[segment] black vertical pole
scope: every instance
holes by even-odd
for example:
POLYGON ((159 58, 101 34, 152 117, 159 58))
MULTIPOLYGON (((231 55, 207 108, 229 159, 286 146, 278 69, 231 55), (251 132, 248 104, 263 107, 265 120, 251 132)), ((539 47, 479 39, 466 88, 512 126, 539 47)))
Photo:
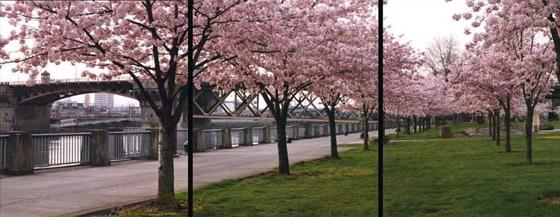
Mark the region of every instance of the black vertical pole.
POLYGON ((193 158, 194 142, 193 133, 194 129, 193 124, 193 114, 194 84, 193 80, 194 78, 193 45, 193 10, 194 0, 188 0, 188 12, 187 10, 188 27, 187 32, 188 30, 188 67, 187 100, 187 104, 188 138, 188 217, 193 217, 193 190, 193 158))
POLYGON ((383 147, 385 130, 384 127, 383 90, 383 1, 378 1, 378 88, 378 113, 379 119, 378 142, 378 216, 381 217, 383 216, 383 147))

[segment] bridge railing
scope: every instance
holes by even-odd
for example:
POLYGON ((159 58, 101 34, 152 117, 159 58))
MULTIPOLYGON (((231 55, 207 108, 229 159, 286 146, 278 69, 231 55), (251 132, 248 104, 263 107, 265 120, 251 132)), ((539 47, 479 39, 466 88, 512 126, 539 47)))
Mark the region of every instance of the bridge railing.
POLYGON ((233 128, 230 130, 231 136, 232 147, 236 147, 241 145, 245 145, 245 128, 233 128))
MULTIPOLYGON (((128 132, 105 132, 107 139, 100 140, 90 132, 82 133, 59 133, 31 134, 31 146, 34 150, 32 155, 28 157, 33 159, 33 167, 37 169, 53 167, 93 164, 93 160, 97 159, 100 142, 106 141, 107 152, 104 156, 108 157, 111 161, 116 161, 143 158, 154 159, 157 154, 157 132, 144 130, 128 132)), ((276 127, 253 127, 251 128, 233 128, 229 130, 231 134, 230 140, 224 140, 224 133, 228 130, 218 129, 202 130, 202 140, 194 139, 198 142, 204 142, 194 147, 204 147, 204 150, 259 144, 277 141, 276 127), (231 140, 230 145, 224 143, 231 140)), ((328 125, 286 126, 286 138, 300 139, 329 135, 328 125)), ((7 160, 7 148, 12 142, 7 135, 0 135, 0 170, 8 169, 7 160)), ((337 129, 340 134, 360 132, 362 127, 357 124, 338 124, 337 129)), ((187 141, 187 130, 178 130, 177 139, 178 146, 187 141)), ((370 130, 377 129, 376 123, 370 123, 370 130)), ((388 120, 387 125, 392 126, 397 124, 388 120)))
POLYGON ((177 132, 177 144, 178 148, 184 148, 184 145, 187 144, 188 138, 188 130, 182 129, 178 129, 177 132))
POLYGON ((109 132, 108 137, 110 160, 114 161, 117 160, 123 160, 136 158, 147 157, 149 154, 149 148, 153 140, 150 137, 149 131, 141 131, 137 132, 109 132))
POLYGON ((8 139, 8 136, 6 135, 0 135, 0 171, 4 170, 6 167, 6 151, 8 139))
POLYGON ((36 168, 40 168, 61 165, 66 165, 83 164, 89 162, 90 140, 91 133, 58 133, 54 134, 32 134, 32 145, 34 150, 33 165, 36 168))
POLYGON ((102 77, 99 77, 95 78, 78 78, 56 79, 50 79, 46 81, 39 80, 31 81, 27 80, 23 81, 17 81, 1 82, 0 84, 5 85, 9 85, 13 86, 24 85, 47 84, 70 83, 77 83, 98 82, 107 82, 112 81, 110 82, 119 81, 131 81, 132 83, 132 79, 128 77, 120 77, 112 78, 111 80, 107 80, 100 78, 102 77))
POLYGON ((252 130, 253 142, 253 144, 261 144, 265 143, 265 137, 264 139, 265 129, 269 129, 270 128, 260 127, 254 127, 250 130, 252 130))
POLYGON ((203 131, 204 135, 204 143, 205 150, 217 149, 221 147, 223 137, 222 130, 220 129, 213 129, 211 130, 205 130, 203 131))

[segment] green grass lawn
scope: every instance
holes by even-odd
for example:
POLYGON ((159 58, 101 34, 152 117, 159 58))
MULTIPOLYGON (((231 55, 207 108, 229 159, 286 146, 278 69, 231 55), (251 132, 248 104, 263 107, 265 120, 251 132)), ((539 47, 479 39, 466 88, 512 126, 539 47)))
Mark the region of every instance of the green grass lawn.
MULTIPOLYGON (((426 139, 433 139, 440 138, 439 133, 439 127, 432 126, 432 128, 422 132, 412 133, 411 134, 399 133, 399 137, 396 136, 396 134, 391 134, 391 139, 400 140, 405 140, 426 139)), ((455 133, 462 133, 465 129, 472 128, 481 128, 488 127, 485 125, 478 125, 477 123, 473 122, 467 122, 463 123, 460 123, 452 125, 450 125, 452 128, 452 132, 455 133)))
MULTIPOLYGON (((280 176, 275 173, 269 173, 249 178, 234 180, 228 180, 197 189, 195 193, 195 206, 201 209, 194 214, 198 217, 217 217, 221 216, 234 217, 261 216, 266 217, 271 216, 300 217, 315 216, 331 216, 335 217, 348 216, 374 216, 377 212, 376 206, 377 200, 376 188, 377 184, 375 149, 365 152, 360 147, 351 151, 340 153, 342 159, 337 161, 324 159, 316 161, 297 163, 292 168, 293 176, 280 176)), ((177 198, 186 199, 186 193, 180 193, 177 198)), ((184 214, 156 215, 158 216, 185 216, 184 214)), ((157 216, 155 215, 137 214, 131 216, 157 216)))
MULTIPOLYGON (((560 132, 536 136, 534 143, 534 165, 524 165, 524 149, 523 136, 512 136, 513 153, 506 153, 488 137, 422 141, 406 141, 391 143, 385 147, 385 216, 398 217, 407 217, 412 216, 425 217, 518 216, 560 216, 560 204, 547 203, 541 198, 551 196, 560 196, 560 132)), ((224 181, 198 189, 195 194, 198 210, 195 216, 376 216, 377 193, 376 182, 376 150, 365 152, 358 148, 352 151, 341 153, 342 161, 323 160, 294 164, 292 176, 278 176, 271 173, 244 179, 224 181)), ((184 216, 184 214, 159 215, 162 216, 184 216)), ((179 198, 184 199, 186 194, 180 193, 179 198)))
POLYGON ((466 216, 560 216, 560 204, 553 204, 541 201, 542 196, 553 195, 560 195, 560 134, 538 135, 534 142, 533 157, 535 164, 530 166, 523 165, 524 153, 523 136, 512 136, 513 153, 505 153, 502 147, 496 147, 493 141, 487 138, 454 139, 431 141, 393 143, 386 148, 385 178, 384 182, 386 187, 386 216, 466 216))
POLYGON ((556 121, 547 121, 541 122, 544 124, 551 125, 555 128, 553 129, 560 129, 560 121, 558 120, 556 121))

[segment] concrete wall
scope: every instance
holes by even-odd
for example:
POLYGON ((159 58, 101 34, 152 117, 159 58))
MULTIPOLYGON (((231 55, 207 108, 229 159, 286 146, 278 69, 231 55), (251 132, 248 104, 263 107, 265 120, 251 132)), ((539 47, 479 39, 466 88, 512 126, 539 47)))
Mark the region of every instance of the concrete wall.
POLYGON ((50 120, 51 104, 47 105, 19 105, 17 108, 17 115, 18 121, 16 122, 17 130, 30 132, 33 133, 40 133, 49 132, 50 128, 50 120))
POLYGON ((12 130, 11 128, 13 124, 14 110, 13 108, 0 108, 0 132, 6 132, 12 130))

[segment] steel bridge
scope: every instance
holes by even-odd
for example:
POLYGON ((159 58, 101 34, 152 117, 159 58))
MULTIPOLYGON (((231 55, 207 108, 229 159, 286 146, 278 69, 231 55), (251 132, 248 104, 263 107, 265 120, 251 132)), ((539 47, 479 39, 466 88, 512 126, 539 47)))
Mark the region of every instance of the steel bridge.
MULTIPOLYGON (((148 125, 152 125, 156 122, 155 115, 138 88, 130 78, 119 78, 112 80, 86 79, 74 79, 50 80, 30 85, 23 82, 8 82, 0 83, 0 131, 17 130, 28 130, 38 132, 37 129, 48 129, 50 124, 50 110, 52 103, 61 99, 82 94, 101 92, 115 94, 138 100, 142 108, 142 120, 148 125)), ((214 85, 204 84, 199 88, 195 88, 194 109, 194 120, 210 120, 214 119, 233 120, 260 120, 275 121, 261 95, 257 93, 251 93, 240 88, 229 91, 214 90, 214 85)), ((304 90, 294 98, 289 108, 288 117, 288 122, 328 122, 328 117, 320 99, 304 90)), ((338 111, 335 115, 338 123, 358 123, 360 119, 360 114, 338 111)), ((143 86, 157 99, 157 88, 147 83, 143 86)))

